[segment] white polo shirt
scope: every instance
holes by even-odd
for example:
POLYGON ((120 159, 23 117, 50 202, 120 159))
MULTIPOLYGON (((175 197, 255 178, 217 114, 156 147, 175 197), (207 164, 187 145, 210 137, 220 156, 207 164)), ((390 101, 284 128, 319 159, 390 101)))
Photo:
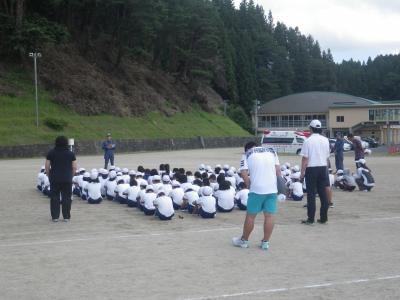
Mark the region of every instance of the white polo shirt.
POLYGON ((173 188, 169 195, 172 199, 174 203, 178 205, 182 205, 183 201, 184 193, 183 189, 179 187, 175 188, 173 188))
POLYGON ((193 190, 185 192, 184 197, 188 202, 188 204, 193 205, 193 202, 197 201, 199 198, 199 196, 197 192, 193 190))
POLYGON ((216 199, 212 196, 202 196, 195 202, 199 205, 200 205, 203 211, 209 213, 215 213, 216 211, 216 199))
POLYGON ((145 208, 151 210, 155 209, 154 203, 153 203, 157 196, 155 193, 151 192, 144 194, 144 200, 143 198, 144 206, 145 208))
POLYGON ((87 193, 88 197, 94 200, 97 200, 101 198, 101 183, 99 182, 92 182, 87 185, 87 193))
POLYGON ((330 151, 329 142, 327 138, 319 134, 313 133, 309 138, 304 141, 301 151, 300 155, 304 157, 308 158, 308 163, 307 167, 314 167, 327 166, 327 161, 330 155, 330 151))
POLYGON ((157 197, 154 201, 154 205, 156 205, 158 210, 163 216, 168 217, 172 216, 174 214, 174 210, 172 200, 170 197, 166 196, 160 196, 162 197, 157 197))
POLYGON ((219 190, 216 192, 216 196, 218 199, 218 205, 224 209, 228 210, 233 208, 234 207, 234 203, 235 191, 231 186, 229 190, 219 190))
POLYGON ((134 202, 137 202, 137 197, 140 191, 140 188, 137 186, 130 186, 127 190, 127 199, 134 202))
POLYGON ((247 206, 247 203, 249 191, 248 189, 243 189, 239 191, 236 194, 235 198, 236 200, 240 200, 240 203, 247 206))
POLYGON ((279 161, 278 157, 276 153, 273 148, 259 147, 253 147, 246 152, 245 158, 241 164, 241 170, 248 170, 250 175, 250 193, 263 194, 270 194, 278 192, 277 187, 276 166, 279 166, 279 161))

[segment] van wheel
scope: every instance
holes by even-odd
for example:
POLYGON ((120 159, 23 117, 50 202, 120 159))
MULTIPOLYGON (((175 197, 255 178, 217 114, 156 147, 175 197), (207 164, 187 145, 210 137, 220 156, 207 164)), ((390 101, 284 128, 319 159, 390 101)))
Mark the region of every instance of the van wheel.
POLYGON ((301 149, 298 149, 296 152, 297 155, 300 155, 301 149))

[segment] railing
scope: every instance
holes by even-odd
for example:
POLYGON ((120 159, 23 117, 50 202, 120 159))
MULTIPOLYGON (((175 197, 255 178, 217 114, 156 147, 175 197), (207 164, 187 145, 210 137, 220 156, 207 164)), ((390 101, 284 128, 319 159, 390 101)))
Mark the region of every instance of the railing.
MULTIPOLYGON (((258 123, 258 127, 269 128, 308 128, 311 121, 307 120, 284 120, 268 121, 264 121, 260 120, 258 123)), ((326 128, 327 123, 326 120, 321 120, 321 124, 323 128, 326 128)))

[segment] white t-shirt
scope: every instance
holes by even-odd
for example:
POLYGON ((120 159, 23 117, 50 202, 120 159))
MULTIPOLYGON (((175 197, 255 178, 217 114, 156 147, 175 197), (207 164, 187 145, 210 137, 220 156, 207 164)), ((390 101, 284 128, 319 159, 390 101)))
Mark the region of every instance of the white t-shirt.
POLYGON ((166 196, 162 196, 160 197, 159 197, 154 200, 154 204, 157 205, 158 211, 163 215, 166 217, 169 217, 173 215, 174 214, 174 210, 172 200, 170 197, 166 196))
POLYGON ((146 193, 143 198, 144 203, 144 207, 151 210, 155 209, 155 207, 153 203, 157 196, 155 193, 151 192, 150 193, 146 193))
POLYGON ((228 175, 225 179, 225 180, 230 182, 231 184, 231 186, 235 188, 236 186, 236 179, 234 177, 230 177, 228 175))
POLYGON ((155 192, 161 191, 160 190, 163 186, 164 185, 160 182, 156 183, 153 183, 152 185, 155 192))
POLYGON ((173 188, 169 195, 172 198, 173 202, 177 204, 178 205, 182 205, 183 201, 184 193, 183 189, 179 187, 175 188, 173 188))
POLYGON ((199 198, 199 196, 197 192, 192 190, 192 191, 185 192, 184 197, 188 202, 191 205, 193 205, 193 202, 198 200, 199 198))
POLYGON ((250 192, 258 194, 268 194, 277 193, 277 189, 276 166, 280 167, 279 166, 279 161, 278 157, 276 153, 272 148, 260 147, 253 147, 246 152, 246 157, 241 168, 243 170, 248 170, 250 175, 250 192))
POLYGON ((216 211, 216 199, 212 196, 202 196, 196 201, 198 205, 200 205, 203 211, 209 213, 215 213, 216 211))
POLYGON ((233 208, 234 207, 234 203, 235 191, 232 187, 228 190, 218 190, 216 194, 216 196, 218 199, 218 205, 224 209, 228 210, 233 208))
POLYGON ((239 191, 236 194, 235 198, 236 200, 240 200, 240 201, 242 204, 247 206, 248 195, 249 191, 248 189, 243 189, 239 191))
POLYGON ((303 196, 303 187, 302 183, 297 181, 297 182, 292 183, 292 194, 297 196, 299 197, 303 196))
POLYGON ((188 186, 191 186, 191 183, 190 182, 186 182, 181 184, 181 188, 185 191, 188 186))
POLYGON ((163 184, 162 188, 158 191, 162 191, 166 194, 164 195, 169 195, 172 190, 172 185, 168 183, 169 184, 163 184))
POLYGON ((139 198, 139 201, 142 205, 144 202, 144 197, 146 194, 146 192, 144 188, 142 191, 142 189, 138 192, 137 199, 139 198))
POLYGON ((88 195, 87 193, 87 189, 89 182, 85 181, 83 181, 82 184, 82 195, 88 196, 86 195, 88 195))
POLYGON ((119 196, 123 198, 126 198, 126 194, 125 196, 124 193, 130 186, 129 184, 124 183, 122 184, 118 184, 115 189, 115 192, 118 193, 119 196))
POLYGON ((92 183, 88 183, 87 188, 87 192, 88 198, 90 198, 94 200, 97 200, 101 198, 101 183, 99 182, 90 182, 92 183))
POLYGON ((115 189, 117 185, 116 179, 112 181, 108 180, 105 185, 105 187, 107 195, 114 197, 115 197, 115 189))
POLYGON ((37 186, 42 186, 43 180, 43 178, 45 174, 41 172, 39 174, 38 172, 37 181, 37 186))
POLYGON ((124 192, 127 193, 127 199, 134 202, 137 202, 137 197, 140 191, 140 188, 137 186, 131 186, 124 192))
POLYGON ((312 134, 309 138, 304 141, 301 151, 300 155, 304 156, 304 157, 308 158, 308 167, 327 166, 327 161, 330 155, 330 151, 329 142, 327 138, 319 134, 312 134))
POLYGON ((210 186, 211 186, 214 192, 218 190, 219 189, 219 185, 218 182, 210 182, 210 186))

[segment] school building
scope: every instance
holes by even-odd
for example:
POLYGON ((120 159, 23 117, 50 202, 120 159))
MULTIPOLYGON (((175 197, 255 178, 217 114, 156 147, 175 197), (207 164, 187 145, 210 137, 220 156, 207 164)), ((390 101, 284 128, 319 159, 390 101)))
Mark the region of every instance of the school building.
POLYGON ((387 144, 387 141, 392 144, 400 144, 400 101, 394 101, 380 102, 345 94, 332 92, 304 92, 281 97, 270 101, 262 105, 257 112, 257 123, 253 112, 253 120, 256 124, 257 132, 260 133, 267 129, 272 130, 301 130, 308 129, 309 124, 312 119, 319 119, 327 136, 333 137, 338 132, 346 134, 350 132, 363 137, 373 137, 378 140, 381 144, 387 144))

